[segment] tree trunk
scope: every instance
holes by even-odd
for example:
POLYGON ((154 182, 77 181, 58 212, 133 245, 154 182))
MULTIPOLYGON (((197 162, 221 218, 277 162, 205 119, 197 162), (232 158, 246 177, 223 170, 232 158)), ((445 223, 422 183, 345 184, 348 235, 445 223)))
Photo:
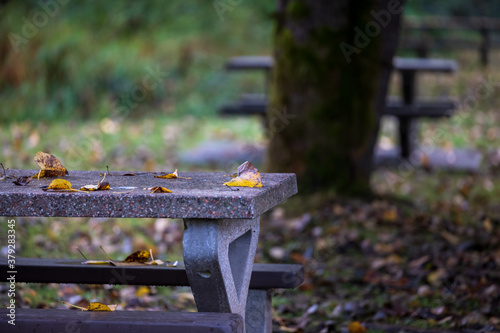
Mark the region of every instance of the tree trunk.
POLYGON ((370 193, 369 178, 372 167, 373 151, 381 112, 384 106, 392 60, 397 44, 402 0, 279 0, 275 36, 275 64, 271 86, 270 107, 268 114, 269 131, 271 135, 266 168, 271 172, 292 172, 297 174, 300 194, 334 189, 338 194, 361 195, 370 193))

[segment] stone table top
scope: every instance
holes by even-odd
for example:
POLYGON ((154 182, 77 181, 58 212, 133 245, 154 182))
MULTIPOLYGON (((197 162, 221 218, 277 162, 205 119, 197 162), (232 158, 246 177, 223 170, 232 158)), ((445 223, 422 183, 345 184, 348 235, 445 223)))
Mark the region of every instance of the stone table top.
MULTIPOLYGON (((37 216, 70 217, 106 217, 141 218, 153 217, 222 219, 255 218, 297 193, 296 178, 294 174, 261 174, 263 187, 257 188, 222 186, 232 178, 224 173, 191 172, 179 173, 183 177, 192 177, 192 179, 162 179, 153 177, 161 173, 149 172, 134 172, 136 176, 124 176, 126 171, 116 172, 106 175, 105 181, 110 183, 111 190, 87 192, 57 192, 43 191, 42 188, 47 186, 52 179, 34 179, 26 186, 15 186, 10 178, 0 182, 0 216, 37 216), (150 193, 149 187, 162 186, 169 189, 174 193, 150 193)), ((85 185, 97 185, 100 171, 69 171, 69 175, 62 178, 70 182, 76 190, 85 185)), ((7 175, 23 176, 34 175, 39 170, 22 170, 10 169, 7 175)))

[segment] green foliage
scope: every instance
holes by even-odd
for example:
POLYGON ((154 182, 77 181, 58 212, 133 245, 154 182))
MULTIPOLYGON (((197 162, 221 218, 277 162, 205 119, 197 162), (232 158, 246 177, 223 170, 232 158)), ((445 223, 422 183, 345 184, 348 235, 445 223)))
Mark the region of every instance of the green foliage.
POLYGON ((261 85, 262 79, 225 75, 223 65, 228 56, 270 53, 270 44, 272 21, 269 15, 273 8, 268 1, 260 0, 250 4, 242 3, 219 16, 211 1, 176 1, 118 2, 74 0, 65 5, 61 5, 51 17, 45 14, 37 1, 11 1, 0 10, 0 94, 3 104, 0 113, 0 122, 8 122, 30 119, 44 121, 112 117, 133 117, 145 114, 213 115, 220 104, 227 101, 239 91, 242 84, 261 85), (26 34, 26 27, 36 22, 37 12, 49 17, 44 24, 39 24, 32 36, 26 34), (151 90, 144 82, 150 73, 150 69, 158 69, 160 76, 151 90))

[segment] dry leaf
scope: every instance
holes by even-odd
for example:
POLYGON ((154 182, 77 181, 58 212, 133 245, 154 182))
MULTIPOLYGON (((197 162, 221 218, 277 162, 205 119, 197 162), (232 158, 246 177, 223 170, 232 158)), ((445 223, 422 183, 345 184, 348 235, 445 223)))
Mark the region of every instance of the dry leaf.
POLYGON ((161 265, 165 263, 160 260, 154 260, 152 255, 152 251, 137 251, 128 256, 122 261, 116 261, 111 258, 104 250, 101 245, 101 249, 104 253, 107 256, 108 260, 89 260, 80 252, 86 260, 85 262, 82 262, 82 264, 95 265, 100 265, 123 266, 146 265, 161 265), (147 261, 150 257, 152 261, 147 261))
POLYGON ((88 311, 115 311, 117 305, 107 305, 97 302, 91 302, 88 307, 88 311))
POLYGON ((78 192, 78 190, 72 188, 72 186, 70 182, 66 180, 62 179, 54 179, 47 188, 43 189, 45 191, 51 190, 54 191, 63 191, 78 192))
POLYGON ((83 311, 115 311, 118 305, 107 305, 97 302, 91 302, 87 308, 85 308, 68 303, 68 302, 63 301, 61 302, 65 304, 79 309, 83 311))
POLYGON ((123 262, 138 262, 143 263, 147 261, 150 257, 150 252, 146 251, 137 251, 131 254, 132 255, 127 256, 123 262))
POLYGON ((23 177, 19 177, 17 180, 13 181, 14 184, 18 186, 26 186, 31 182, 32 178, 33 177, 27 176, 21 176, 23 177))
POLYGON ((172 191, 164 187, 157 186, 157 187, 148 188, 151 192, 152 193, 172 193, 172 191))
POLYGON ((228 186, 249 187, 262 187, 262 183, 261 176, 257 168, 250 163, 247 161, 238 167, 238 176, 223 184, 224 185, 228 186))
POLYGON ((101 178, 102 174, 99 175, 98 184, 96 185, 86 185, 81 187, 80 190, 85 191, 93 191, 108 190, 110 189, 110 185, 108 182, 104 182, 105 177, 106 179, 106 174, 104 174, 102 181, 101 178))
POLYGON ((179 176, 178 171, 176 168, 175 171, 173 173, 157 176, 154 177, 156 178, 173 179, 193 179, 190 177, 183 177, 179 176))
POLYGON ((34 159, 37 164, 41 170, 36 174, 32 177, 34 178, 51 177, 64 176, 68 174, 67 170, 57 158, 53 155, 42 152, 38 152, 35 156, 34 159))
POLYGON ((357 321, 353 321, 355 322, 351 322, 348 326, 348 329, 349 333, 364 333, 368 330, 359 322, 357 321))

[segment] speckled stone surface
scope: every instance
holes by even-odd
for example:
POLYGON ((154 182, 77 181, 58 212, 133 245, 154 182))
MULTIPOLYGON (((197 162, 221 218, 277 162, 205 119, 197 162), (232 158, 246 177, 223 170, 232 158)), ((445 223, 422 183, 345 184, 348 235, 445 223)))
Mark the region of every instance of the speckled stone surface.
MULTIPOLYGON (((139 218, 154 217, 219 219, 224 218, 255 218, 298 192, 295 174, 262 174, 263 188, 251 188, 239 187, 237 192, 222 184, 230 179, 230 176, 220 173, 179 173, 184 177, 192 177, 192 179, 165 179, 153 178, 160 173, 139 173, 135 176, 122 176, 128 172, 112 172, 104 180, 110 183, 112 190, 108 191, 80 192, 50 192, 41 190, 52 180, 35 179, 27 186, 16 186, 11 182, 15 179, 0 180, 0 216, 47 216, 70 217, 120 217, 139 218), (173 191, 173 193, 165 193, 149 194, 148 187, 163 186, 173 191), (119 187, 136 187, 131 193, 122 193, 128 190, 119 187)), ((84 185, 97 184, 100 171, 71 171, 63 178, 69 181, 77 189, 84 185)), ((34 175, 38 170, 14 170, 7 171, 9 175, 23 176, 34 175)))

